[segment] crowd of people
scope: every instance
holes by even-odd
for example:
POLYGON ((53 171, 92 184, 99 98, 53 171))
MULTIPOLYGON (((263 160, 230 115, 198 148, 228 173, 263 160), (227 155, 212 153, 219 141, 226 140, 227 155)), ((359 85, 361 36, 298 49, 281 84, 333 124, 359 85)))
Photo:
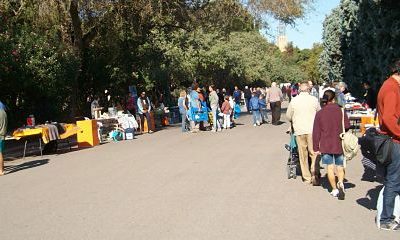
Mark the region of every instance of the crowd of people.
POLYGON ((211 130, 215 132, 229 129, 234 126, 235 113, 240 113, 240 106, 241 94, 236 86, 236 88, 232 95, 229 95, 225 89, 220 90, 216 89, 214 85, 209 86, 207 91, 199 86, 196 82, 188 91, 181 91, 178 101, 178 105, 182 121, 182 132, 187 132, 189 131, 195 133, 206 128, 206 124, 211 125, 212 129, 211 130))
MULTIPOLYGON (((344 201, 346 192, 344 184, 347 160, 341 137, 344 131, 349 131, 350 123, 344 107, 349 97, 346 84, 342 82, 338 83, 333 87, 328 85, 318 89, 309 82, 305 82, 291 86, 285 87, 284 91, 291 100, 285 115, 292 125, 292 130, 296 139, 302 179, 304 183, 316 186, 320 185, 320 162, 326 166, 327 179, 330 185, 330 195, 344 201), (290 96, 288 90, 290 87, 290 96)), ((375 108, 379 117, 380 133, 391 137, 393 145, 389 154, 391 161, 385 165, 381 165, 377 162, 377 168, 383 168, 384 187, 382 204, 383 208, 380 214, 378 226, 384 230, 400 230, 400 223, 395 220, 394 209, 400 207, 395 205, 395 199, 400 193, 400 61, 393 68, 393 74, 384 82, 377 96, 368 81, 363 83, 365 91, 363 98, 363 105, 367 108, 375 108)))
POLYGON ((252 114, 253 126, 259 126, 262 124, 272 123, 272 125, 280 125, 281 103, 283 100, 283 93, 274 81, 269 88, 249 88, 247 85, 242 92, 236 85, 231 95, 224 87, 222 90, 218 89, 213 85, 209 86, 207 91, 196 83, 187 91, 181 91, 178 101, 178 105, 182 120, 182 132, 197 132, 205 127, 207 123, 211 126, 211 130, 215 132, 222 131, 222 129, 229 129, 235 126, 235 120, 243 110, 252 114), (269 104, 271 111, 271 121, 269 120, 267 108, 269 104))

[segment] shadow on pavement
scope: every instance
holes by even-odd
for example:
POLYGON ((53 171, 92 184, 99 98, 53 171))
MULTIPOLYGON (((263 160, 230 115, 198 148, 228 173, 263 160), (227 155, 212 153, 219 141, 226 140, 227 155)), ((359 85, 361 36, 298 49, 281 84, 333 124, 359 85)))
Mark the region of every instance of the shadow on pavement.
POLYGON ((18 165, 9 166, 5 166, 4 169, 6 171, 6 175, 14 173, 20 171, 32 168, 41 166, 48 163, 49 161, 49 159, 44 159, 42 160, 36 160, 28 162, 23 163, 18 165))
MULTIPOLYGON (((324 177, 321 177, 320 182, 322 187, 329 192, 332 190, 327 176, 326 174, 324 177)), ((357 187, 356 186, 356 185, 350 182, 349 183, 347 179, 344 179, 344 185, 345 189, 349 189, 357 187)))
POLYGON ((279 121, 275 124, 272 123, 272 125, 273 125, 277 126, 287 123, 283 121, 279 121))
POLYGON ((360 205, 364 207, 369 210, 376 210, 377 201, 378 199, 379 193, 383 187, 383 185, 379 186, 378 186, 373 189, 369 190, 364 198, 357 199, 356 202, 360 205))

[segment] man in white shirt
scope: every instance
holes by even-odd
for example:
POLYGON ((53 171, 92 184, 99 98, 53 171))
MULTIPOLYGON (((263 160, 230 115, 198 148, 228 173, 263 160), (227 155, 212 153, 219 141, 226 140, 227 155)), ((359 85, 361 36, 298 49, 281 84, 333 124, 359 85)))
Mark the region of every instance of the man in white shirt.
POLYGON ((309 184, 318 185, 319 165, 317 161, 316 162, 317 156, 313 150, 312 136, 314 119, 316 114, 320 109, 320 106, 317 98, 309 94, 309 85, 306 83, 302 83, 299 88, 300 94, 295 98, 293 98, 288 107, 286 115, 287 119, 292 123, 298 147, 300 164, 303 180, 305 182, 309 184), (311 159, 311 170, 308 161, 309 156, 311 159))

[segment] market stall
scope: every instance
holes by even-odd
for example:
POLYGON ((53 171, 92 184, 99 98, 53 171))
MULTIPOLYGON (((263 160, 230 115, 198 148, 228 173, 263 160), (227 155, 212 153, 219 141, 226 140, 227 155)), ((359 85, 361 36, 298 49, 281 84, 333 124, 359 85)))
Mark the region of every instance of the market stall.
MULTIPOLYGON (((17 140, 25 140, 23 157, 25 157, 28 142, 34 141, 38 140, 41 154, 42 156, 43 152, 42 145, 42 140, 45 145, 50 143, 54 143, 57 151, 57 141, 62 140, 68 140, 68 138, 78 133, 79 129, 75 124, 65 124, 54 123, 50 124, 45 124, 33 126, 30 126, 19 128, 13 132, 13 138, 17 140)), ((71 143, 68 142, 69 148, 71 143)))
POLYGON ((364 134, 365 130, 369 127, 376 126, 380 125, 377 119, 375 119, 375 111, 368 109, 365 108, 359 103, 356 102, 346 103, 345 107, 352 129, 361 131, 360 132, 360 134, 364 134))

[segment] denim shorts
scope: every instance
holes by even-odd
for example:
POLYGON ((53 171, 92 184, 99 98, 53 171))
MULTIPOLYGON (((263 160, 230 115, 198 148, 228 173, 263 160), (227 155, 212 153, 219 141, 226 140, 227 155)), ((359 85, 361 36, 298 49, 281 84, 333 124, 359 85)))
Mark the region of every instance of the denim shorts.
POLYGON ((4 144, 5 140, 1 140, 0 138, 0 152, 1 154, 4 150, 4 144))
POLYGON ((344 157, 343 154, 322 154, 322 163, 328 165, 335 164, 333 165, 339 166, 343 166, 344 157))

